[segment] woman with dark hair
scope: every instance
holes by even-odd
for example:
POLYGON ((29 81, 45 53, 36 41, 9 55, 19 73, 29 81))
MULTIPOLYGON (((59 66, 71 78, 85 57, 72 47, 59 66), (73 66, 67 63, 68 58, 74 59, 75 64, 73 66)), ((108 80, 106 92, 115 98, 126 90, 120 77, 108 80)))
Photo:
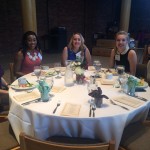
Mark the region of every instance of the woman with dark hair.
POLYGON ((41 64, 42 58, 42 53, 41 53, 39 41, 37 35, 32 31, 28 31, 23 35, 22 42, 22 48, 18 51, 16 56, 15 59, 15 75, 18 77, 22 76, 31 72, 33 72, 34 65, 35 66, 37 66, 41 64))
POLYGON ((3 69, 2 68, 0 64, 0 113, 3 111, 5 111, 9 109, 9 98, 7 88, 8 90, 8 84, 3 77, 4 73, 3 69), (7 90, 5 90, 1 87, 3 87, 7 90))
POLYGON ((126 72, 132 75, 135 75, 136 71, 137 60, 137 56, 134 50, 129 48, 129 36, 127 32, 123 31, 119 31, 116 35, 116 46, 113 50, 112 48, 110 60, 110 67, 112 67, 112 68, 118 65, 123 65, 125 68, 125 72, 126 72))
POLYGON ((74 34, 73 34, 68 45, 69 46, 67 46, 63 49, 62 58, 62 66, 66 66, 66 60, 80 60, 84 62, 86 70, 88 66, 91 65, 91 56, 89 50, 84 43, 84 39, 82 35, 80 33, 76 33, 74 34))

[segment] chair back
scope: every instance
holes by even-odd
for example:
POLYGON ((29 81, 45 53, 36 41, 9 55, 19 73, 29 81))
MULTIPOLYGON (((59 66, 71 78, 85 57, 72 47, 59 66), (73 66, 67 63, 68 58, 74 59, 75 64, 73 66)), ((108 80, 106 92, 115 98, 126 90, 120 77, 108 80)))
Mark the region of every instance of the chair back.
POLYGON ((108 143, 103 143, 91 144, 85 143, 87 144, 70 144, 55 142, 47 141, 43 141, 39 140, 27 135, 24 134, 26 133, 20 133, 20 149, 23 150, 50 150, 48 149, 55 150, 113 150, 115 149, 115 145, 114 142, 108 143))
POLYGON ((10 63, 9 64, 10 76, 10 81, 11 83, 15 81, 14 66, 14 63, 12 62, 10 63))
POLYGON ((148 60, 148 45, 146 45, 144 46, 143 57, 142 64, 147 64, 148 60))

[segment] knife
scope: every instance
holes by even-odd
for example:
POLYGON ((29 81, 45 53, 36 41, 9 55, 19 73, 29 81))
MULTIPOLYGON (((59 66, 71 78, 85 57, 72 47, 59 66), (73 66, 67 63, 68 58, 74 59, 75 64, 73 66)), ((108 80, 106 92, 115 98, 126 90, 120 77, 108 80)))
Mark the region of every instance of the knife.
POLYGON ((143 101, 147 102, 148 100, 148 99, 138 96, 134 95, 136 96, 132 96, 143 101))
POLYGON ((25 102, 20 105, 27 105, 34 102, 39 102, 41 98, 40 98, 26 102, 25 102))

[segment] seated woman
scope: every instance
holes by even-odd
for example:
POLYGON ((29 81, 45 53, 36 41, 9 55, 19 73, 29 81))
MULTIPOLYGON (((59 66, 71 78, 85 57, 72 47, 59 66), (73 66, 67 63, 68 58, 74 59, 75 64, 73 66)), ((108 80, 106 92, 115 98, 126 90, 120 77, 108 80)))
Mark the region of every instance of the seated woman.
POLYGON ((150 40, 147 45, 146 44, 143 56, 143 64, 147 64, 150 59, 150 40))
POLYGON ((16 56, 15 59, 15 63, 14 67, 15 71, 15 75, 18 77, 22 76, 29 73, 33 72, 34 66, 39 66, 41 64, 42 58, 42 53, 41 53, 39 41, 37 35, 32 31, 28 31, 23 35, 22 44, 22 48, 18 51, 16 56))
POLYGON ((85 65, 85 69, 87 69, 90 64, 91 66, 91 56, 89 50, 84 43, 84 39, 82 35, 80 33, 77 33, 73 34, 68 45, 68 46, 63 49, 62 58, 62 66, 66 66, 66 60, 81 60, 84 64, 85 65))
POLYGON ((136 71, 137 60, 137 56, 134 50, 133 49, 129 49, 129 43, 128 45, 129 39, 129 37, 127 32, 123 31, 119 31, 116 35, 116 46, 113 50, 112 48, 110 60, 110 67, 112 67, 112 68, 117 66, 118 65, 123 65, 125 68, 125 72, 126 72, 132 75, 135 75, 136 71))
POLYGON ((2 87, 5 87, 3 88, 8 89, 8 84, 3 77, 4 72, 0 64, 0 113, 3 111, 5 111, 9 109, 9 100, 8 91, 3 89, 2 87))

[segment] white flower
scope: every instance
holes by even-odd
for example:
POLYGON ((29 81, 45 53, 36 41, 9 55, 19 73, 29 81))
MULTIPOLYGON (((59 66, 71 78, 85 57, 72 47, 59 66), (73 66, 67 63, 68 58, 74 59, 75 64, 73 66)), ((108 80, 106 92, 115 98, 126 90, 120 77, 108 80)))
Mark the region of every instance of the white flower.
POLYGON ((80 67, 76 67, 75 69, 75 73, 79 75, 83 75, 84 73, 84 69, 83 69, 80 67))

